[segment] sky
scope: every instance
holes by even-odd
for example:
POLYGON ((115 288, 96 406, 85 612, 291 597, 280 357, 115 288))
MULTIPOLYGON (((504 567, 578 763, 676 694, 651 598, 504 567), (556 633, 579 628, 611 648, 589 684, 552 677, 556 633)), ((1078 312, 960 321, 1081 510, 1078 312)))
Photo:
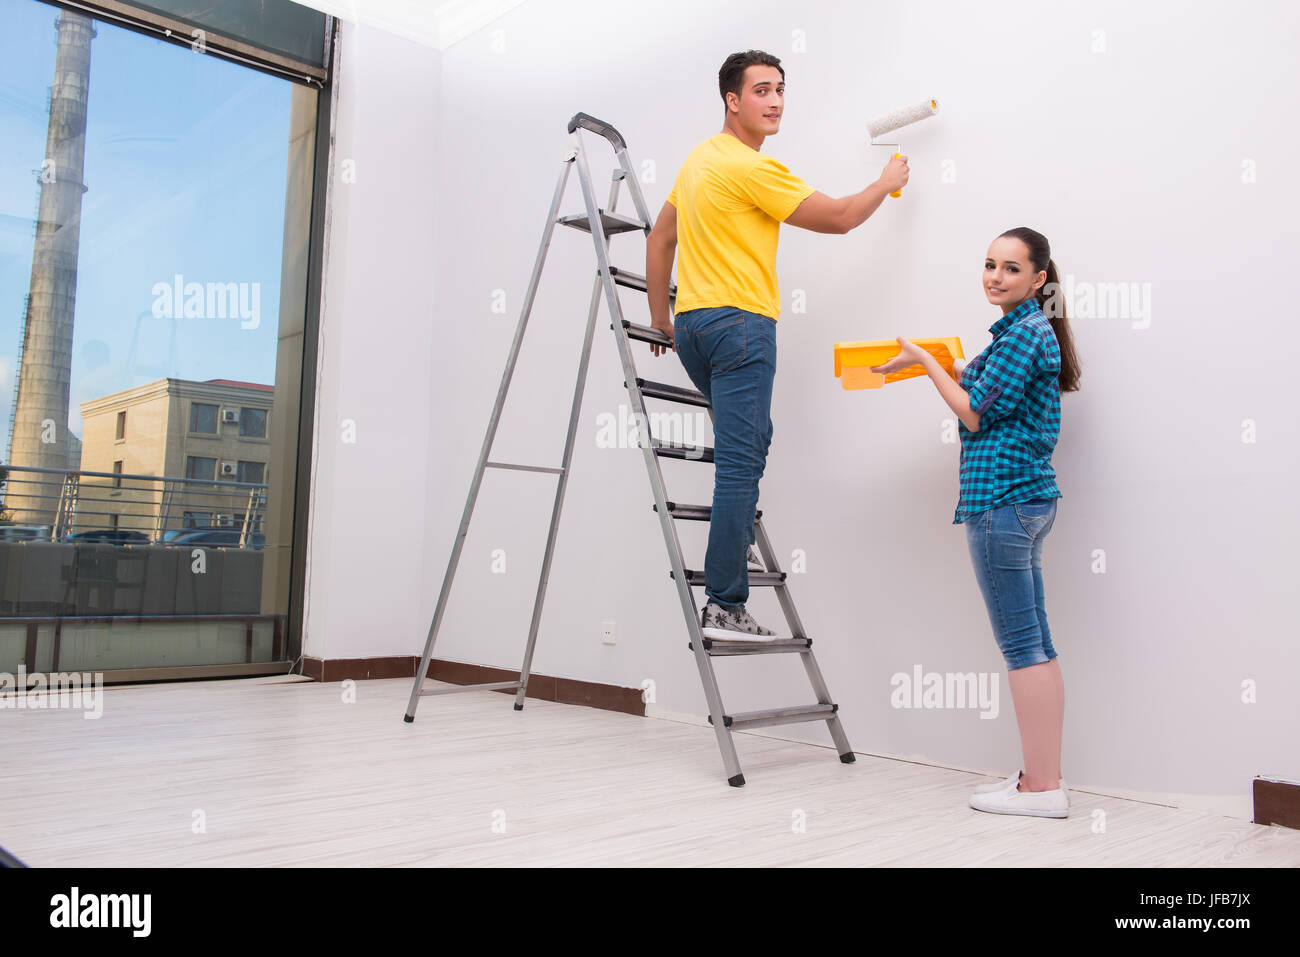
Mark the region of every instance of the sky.
MULTIPOLYGON (((167 376, 198 380, 219 378, 274 384, 291 86, 288 81, 96 20, 91 52, 85 166, 68 428, 81 436, 80 402, 167 376), (155 318, 156 283, 174 283, 177 273, 187 282, 242 283, 249 296, 257 283, 259 310, 257 327, 237 317, 155 318)), ((0 295, 0 442, 7 444, 25 298, 29 289, 40 172, 48 127, 47 97, 55 62, 58 8, 32 0, 0 0, 0 295)))

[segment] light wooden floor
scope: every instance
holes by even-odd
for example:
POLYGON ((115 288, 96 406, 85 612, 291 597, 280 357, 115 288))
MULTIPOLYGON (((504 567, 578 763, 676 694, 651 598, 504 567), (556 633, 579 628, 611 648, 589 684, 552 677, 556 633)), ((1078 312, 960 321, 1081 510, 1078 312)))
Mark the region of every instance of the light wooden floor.
POLYGON ((403 723, 409 679, 357 681, 355 703, 342 703, 340 685, 267 678, 105 689, 103 717, 86 721, 78 711, 0 710, 5 768, 0 786, 0 844, 31 866, 182 866, 497 865, 1292 866, 1300 865, 1300 832, 1075 791, 1068 820, 1047 820, 979 813, 965 803, 972 787, 987 780, 967 773, 860 755, 855 765, 840 765, 832 750, 744 734, 737 739, 747 787, 727 788, 711 729, 533 700, 518 714, 505 694, 482 692, 424 698, 414 724, 403 723), (201 810, 206 831, 195 834, 193 823, 201 810), (1105 831, 1097 829, 1093 811, 1104 811, 1105 831))

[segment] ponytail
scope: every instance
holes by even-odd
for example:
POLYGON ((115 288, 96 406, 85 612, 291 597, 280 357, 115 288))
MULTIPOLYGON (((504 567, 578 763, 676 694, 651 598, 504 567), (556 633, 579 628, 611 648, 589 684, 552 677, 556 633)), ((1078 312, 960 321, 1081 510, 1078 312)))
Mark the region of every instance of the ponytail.
POLYGON ((1057 266, 1051 258, 1049 242, 1042 234, 1027 227, 1017 227, 1000 234, 1005 237, 1017 238, 1024 242, 1029 252, 1029 258, 1036 271, 1046 270, 1046 280, 1033 297, 1039 304, 1051 325, 1057 341, 1061 359, 1061 369, 1058 376, 1059 391, 1063 393, 1078 390, 1081 373, 1068 320, 1064 295, 1060 284, 1057 266))

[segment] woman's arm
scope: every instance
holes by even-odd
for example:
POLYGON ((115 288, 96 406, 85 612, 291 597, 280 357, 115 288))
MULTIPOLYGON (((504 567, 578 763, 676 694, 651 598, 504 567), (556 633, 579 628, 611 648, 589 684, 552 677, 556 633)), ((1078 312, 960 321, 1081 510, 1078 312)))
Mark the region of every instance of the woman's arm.
MULTIPOLYGON (((891 373, 915 364, 923 365, 944 400, 970 432, 977 432, 980 427, 980 415, 972 409, 969 394, 939 363, 935 357, 908 340, 899 336, 900 354, 881 366, 870 367, 872 372, 891 373)), ((955 374, 961 374, 954 363, 955 374)))
POLYGON ((980 427, 980 415, 971 408, 969 393, 959 385, 949 373, 945 371, 934 356, 923 350, 919 350, 923 357, 920 361, 939 391, 940 395, 970 432, 978 432, 980 427))

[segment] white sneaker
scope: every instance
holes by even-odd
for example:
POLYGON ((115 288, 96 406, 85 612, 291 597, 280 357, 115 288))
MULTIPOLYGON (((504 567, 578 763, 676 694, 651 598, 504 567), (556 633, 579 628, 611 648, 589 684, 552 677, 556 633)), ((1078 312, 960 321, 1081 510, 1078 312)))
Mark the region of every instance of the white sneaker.
POLYGON ((1063 789, 1035 792, 1022 792, 1013 786, 1003 790, 972 795, 969 800, 970 806, 975 809, 992 813, 1054 818, 1067 818, 1069 811, 1069 802, 1063 789))
MULTIPOLYGON (((974 793, 979 794, 992 793, 1017 786, 1023 773, 1018 770, 1017 774, 1011 776, 1001 781, 979 785, 974 789, 974 793)), ((1067 791, 1067 785, 1063 776, 1059 781, 1059 786, 1062 791, 1067 791)))
POLYGON ((747 560, 748 571, 761 572, 766 570, 764 563, 752 544, 748 547, 747 560))
POLYGON ((708 602, 701 615, 701 632, 704 637, 720 640, 743 641, 772 641, 782 638, 774 632, 758 624, 742 605, 739 612, 731 612, 716 603, 708 602))

